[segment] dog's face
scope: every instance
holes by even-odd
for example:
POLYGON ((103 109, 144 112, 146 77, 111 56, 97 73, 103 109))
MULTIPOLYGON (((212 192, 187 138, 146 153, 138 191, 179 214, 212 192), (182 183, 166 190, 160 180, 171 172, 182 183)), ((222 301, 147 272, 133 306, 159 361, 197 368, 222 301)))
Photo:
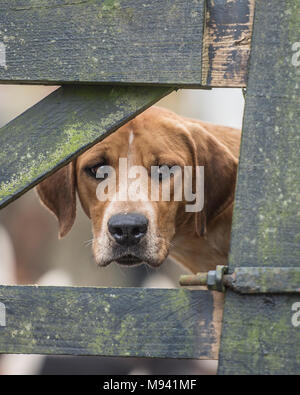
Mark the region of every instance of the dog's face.
MULTIPOLYGON (((194 165, 191 153, 193 147, 187 145, 187 132, 184 127, 174 120, 166 119, 158 120, 150 117, 140 117, 126 125, 79 157, 76 164, 77 188, 82 205, 86 213, 91 219, 93 227, 94 239, 93 247, 95 258, 99 265, 106 265, 113 261, 123 264, 131 264, 143 262, 156 266, 163 262, 168 253, 170 242, 175 233, 177 214, 183 210, 184 201, 173 201, 173 186, 176 173, 170 178, 171 184, 171 192, 170 201, 159 200, 151 201, 151 168, 165 166, 169 168, 176 166, 182 167, 194 165), (125 193, 131 191, 131 196, 127 196, 125 201, 113 197, 107 201, 101 201, 95 190, 103 180, 96 178, 97 170, 103 166, 110 166, 115 169, 116 177, 116 194, 125 193), (135 179, 128 178, 126 186, 121 174, 122 170, 119 165, 119 158, 127 158, 128 173, 136 166, 141 166, 147 171, 138 191, 140 199, 135 196, 135 179)), ((166 180, 161 178, 152 182, 158 182, 160 192, 166 180)))
POLYGON ((60 223, 60 233, 63 237, 73 225, 76 207, 76 190, 85 213, 92 221, 93 235, 93 249, 96 262, 102 267, 114 262, 124 265, 134 265, 144 262, 152 266, 159 266, 167 256, 172 238, 180 229, 199 236, 205 232, 206 222, 224 209, 232 201, 235 177, 236 163, 228 151, 198 126, 168 111, 153 107, 131 121, 80 156, 74 161, 41 183, 37 189, 42 201, 57 217, 60 223), (186 165, 193 169, 200 165, 205 166, 205 201, 204 210, 200 213, 193 213, 185 211, 186 203, 184 191, 185 180, 194 189, 194 170, 186 177, 183 170, 186 165), (162 199, 162 189, 167 181, 159 169, 168 169, 177 166, 168 181, 170 186, 170 199, 162 199), (137 177, 128 178, 123 176, 134 170, 134 166, 141 166, 145 171, 137 184, 137 177), (176 178, 183 176, 182 183, 177 184, 181 190, 182 199, 174 199, 176 178), (99 192, 107 191, 109 182, 113 187, 108 199, 99 198, 99 192), (157 188, 160 197, 154 200, 151 194, 154 184, 157 188), (103 172, 108 166, 115 171, 110 174, 103 172), (127 166, 126 170, 119 165, 121 157, 123 166, 127 166))

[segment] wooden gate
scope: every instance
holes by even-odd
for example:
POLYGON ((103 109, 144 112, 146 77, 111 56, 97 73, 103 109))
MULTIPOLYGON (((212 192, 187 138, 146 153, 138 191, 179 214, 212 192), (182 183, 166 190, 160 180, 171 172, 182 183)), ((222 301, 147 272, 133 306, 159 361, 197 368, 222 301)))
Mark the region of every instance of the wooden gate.
POLYGON ((219 374, 242 374, 300 373, 300 288, 288 286, 299 283, 300 237, 300 180, 298 175, 300 142, 299 126, 300 114, 300 4, 298 0, 256 0, 254 14, 254 0, 153 0, 145 2, 138 0, 97 0, 88 2, 64 0, 46 1, 0 0, 0 83, 21 84, 60 84, 60 88, 0 130, 0 208, 5 206, 167 94, 178 88, 247 87, 246 104, 229 263, 229 274, 247 267, 253 282, 242 295, 233 287, 227 289, 220 351, 215 321, 213 298, 210 291, 62 287, 0 286, 0 353, 24 353, 161 357, 219 359, 219 374), (253 36, 249 63, 252 29, 253 36))

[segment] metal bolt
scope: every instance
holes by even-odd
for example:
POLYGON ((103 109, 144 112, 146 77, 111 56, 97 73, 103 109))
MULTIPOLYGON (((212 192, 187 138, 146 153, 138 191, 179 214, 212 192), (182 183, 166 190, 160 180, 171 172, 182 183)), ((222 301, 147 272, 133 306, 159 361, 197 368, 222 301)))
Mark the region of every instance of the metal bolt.
POLYGON ((208 273, 198 273, 195 275, 182 275, 180 278, 180 285, 183 286, 205 286, 207 285, 207 281, 208 273))
POLYGON ((206 286, 210 290, 215 290, 221 292, 225 292, 225 287, 223 283, 224 274, 228 273, 227 272, 227 266, 217 266, 216 270, 209 271, 208 273, 198 273, 195 275, 185 275, 180 277, 180 285, 185 286, 206 286))
POLYGON ((266 267, 262 266, 252 267, 235 267, 233 274, 228 274, 228 268, 225 266, 217 266, 216 270, 210 271, 207 273, 198 273, 197 275, 183 276, 180 279, 180 284, 185 286, 198 285, 206 285, 209 290, 215 290, 221 292, 225 292, 226 287, 239 294, 300 294, 300 267, 266 267))

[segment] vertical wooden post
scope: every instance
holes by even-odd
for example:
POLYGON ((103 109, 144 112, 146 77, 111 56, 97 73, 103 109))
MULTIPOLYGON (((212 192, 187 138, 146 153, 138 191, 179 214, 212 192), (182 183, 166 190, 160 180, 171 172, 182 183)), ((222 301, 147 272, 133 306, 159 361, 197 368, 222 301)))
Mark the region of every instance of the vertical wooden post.
MULTIPOLYGON (((256 0, 254 27, 241 152, 235 208, 230 259, 230 272, 236 267, 274 266, 281 267, 295 267, 300 265, 300 141, 300 53, 297 45, 300 41, 300 0, 256 0)), ((300 295, 264 295, 240 296, 228 290, 226 297, 220 355, 219 374, 300 374, 300 328, 297 316, 297 307, 300 300, 300 295)))

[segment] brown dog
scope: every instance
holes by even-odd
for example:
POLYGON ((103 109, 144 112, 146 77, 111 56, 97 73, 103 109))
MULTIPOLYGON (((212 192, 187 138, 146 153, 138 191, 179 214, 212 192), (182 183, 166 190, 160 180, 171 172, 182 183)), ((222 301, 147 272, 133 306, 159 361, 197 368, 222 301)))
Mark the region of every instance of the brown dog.
MULTIPOLYGON (((226 264, 229 247, 233 204, 240 139, 240 131, 235 129, 184 118, 164 109, 152 107, 91 148, 68 165, 61 169, 38 185, 37 190, 42 201, 58 218, 61 238, 67 234, 74 223, 76 211, 76 191, 85 212, 92 222, 94 239, 93 249, 96 262, 101 266, 105 266, 114 261, 120 264, 132 265, 144 262, 154 267, 160 265, 169 254, 175 259, 193 272, 212 270, 218 264, 226 264), (204 166, 204 206, 201 212, 185 212, 186 201, 161 201, 133 201, 135 199, 100 201, 97 195, 97 188, 105 178, 96 178, 97 171, 105 166, 112 166, 116 171, 116 175, 120 176, 118 168, 120 158, 127 158, 129 167, 138 165, 148 169, 152 166, 192 166, 204 166)), ((152 176, 149 170, 147 184, 152 176)), ((117 186, 116 193, 120 192, 117 186)), ((125 188, 131 187, 126 184, 125 188)))

